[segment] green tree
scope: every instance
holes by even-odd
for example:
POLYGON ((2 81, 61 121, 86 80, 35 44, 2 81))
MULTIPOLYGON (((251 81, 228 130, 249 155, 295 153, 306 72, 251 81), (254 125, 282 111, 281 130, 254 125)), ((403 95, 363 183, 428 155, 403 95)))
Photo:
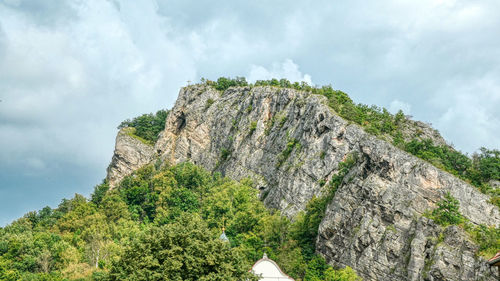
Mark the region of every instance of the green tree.
POLYGON ((480 179, 478 179, 482 182, 487 182, 491 180, 495 180, 500 181, 500 150, 495 150, 497 149, 490 150, 486 148, 482 147, 480 150, 480 154, 476 154, 474 157, 474 164, 475 168, 479 171, 480 179))
POLYGON ((334 270, 333 268, 328 268, 325 273, 325 281, 358 281, 362 280, 355 272, 351 267, 347 266, 343 269, 338 270, 334 270))
POLYGON ((241 86, 247 86, 248 84, 245 78, 243 77, 237 77, 234 79, 223 77, 219 77, 221 78, 218 78, 216 83, 213 83, 213 84, 215 88, 216 89, 220 91, 224 91, 230 87, 241 86))
POLYGON ((101 202, 104 196, 109 189, 110 188, 108 184, 104 181, 103 183, 94 187, 94 191, 91 196, 91 202, 92 202, 97 205, 99 205, 101 202))
POLYGON ((135 130, 134 134, 139 137, 154 144, 158 138, 159 133, 165 128, 165 124, 169 111, 165 110, 160 110, 155 113, 157 114, 149 113, 151 114, 146 114, 136 117, 131 120, 128 119, 122 122, 117 128, 120 129, 127 127, 134 128, 135 130))
POLYGON ((448 225, 461 224, 464 220, 463 216, 459 213, 459 201, 455 198, 454 198, 449 192, 445 194, 444 198, 437 203, 438 208, 434 209, 432 213, 432 218, 439 224, 444 226, 448 225))
POLYGON ((219 240, 208 228, 206 224, 199 216, 192 214, 185 214, 176 222, 158 227, 154 227, 126 248, 120 260, 113 264, 110 274, 111 280, 243 280, 257 280, 248 271, 249 266, 239 252, 230 248, 228 244, 219 240))

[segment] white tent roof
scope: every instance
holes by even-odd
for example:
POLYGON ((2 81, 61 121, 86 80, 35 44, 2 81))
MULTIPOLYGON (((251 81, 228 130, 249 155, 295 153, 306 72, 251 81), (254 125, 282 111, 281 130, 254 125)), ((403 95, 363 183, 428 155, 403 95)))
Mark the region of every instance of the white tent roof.
POLYGON ((293 281, 294 279, 285 274, 274 261, 268 258, 266 254, 264 254, 263 258, 257 261, 252 268, 251 272, 261 277, 258 281, 293 281))

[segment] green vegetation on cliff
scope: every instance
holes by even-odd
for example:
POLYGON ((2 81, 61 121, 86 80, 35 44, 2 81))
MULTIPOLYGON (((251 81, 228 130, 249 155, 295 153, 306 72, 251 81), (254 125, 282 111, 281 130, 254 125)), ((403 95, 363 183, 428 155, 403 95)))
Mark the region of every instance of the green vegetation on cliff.
POLYGON ((165 122, 168 115, 169 111, 165 110, 159 110, 155 114, 151 113, 142 115, 134 118, 132 120, 128 119, 122 122, 118 127, 118 129, 129 127, 135 129, 130 133, 140 138, 141 141, 145 141, 149 144, 154 144, 158 138, 159 133, 163 130, 165 126, 165 122))
POLYGON ((458 200, 448 193, 437 203, 437 208, 424 215, 433 220, 438 224, 444 227, 452 225, 457 225, 461 227, 469 234, 472 239, 479 247, 479 254, 486 258, 489 258, 495 255, 500 247, 500 228, 492 226, 481 225, 477 226, 472 225, 459 211, 460 205, 458 200))
POLYGON ((243 280, 253 280, 248 271, 254 262, 266 252, 268 256, 278 262, 284 271, 298 280, 359 280, 351 269, 334 270, 325 263, 324 259, 314 254, 314 242, 311 238, 309 227, 318 223, 309 212, 303 215, 293 223, 278 212, 271 212, 264 207, 250 181, 236 182, 208 172, 192 164, 185 163, 174 166, 147 165, 125 178, 117 188, 110 190, 106 183, 97 186, 89 201, 80 194, 69 200, 63 200, 57 209, 47 207, 38 212, 32 212, 8 226, 0 229, 0 280, 243 280), (224 222, 230 242, 226 243, 218 239, 224 222))

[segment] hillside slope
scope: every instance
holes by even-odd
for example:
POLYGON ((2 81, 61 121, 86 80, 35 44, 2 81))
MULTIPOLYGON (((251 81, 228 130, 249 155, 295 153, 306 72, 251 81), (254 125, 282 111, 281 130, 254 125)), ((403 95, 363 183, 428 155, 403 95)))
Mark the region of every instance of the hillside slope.
MULTIPOLYGON (((277 209, 292 218, 305 209, 313 198, 326 196, 329 200, 316 238, 316 251, 334 266, 351 266, 363 277, 369 280, 495 280, 482 258, 476 256, 478 247, 461 227, 453 226, 445 228, 422 215, 432 210, 448 191, 460 204, 460 213, 473 225, 500 225, 500 214, 497 207, 489 203, 489 197, 479 192, 476 188, 420 159, 366 132, 359 126, 343 119, 328 105, 325 97, 291 89, 272 87, 234 87, 221 92, 207 85, 195 85, 181 89, 176 104, 168 115, 165 127, 154 147, 154 153, 142 153, 143 147, 137 143, 126 148, 136 148, 136 152, 123 153, 117 148, 114 153, 122 153, 110 165, 108 178, 117 182, 131 171, 117 168, 137 155, 141 155, 140 163, 152 161, 158 156, 165 162, 174 164, 188 161, 237 180, 250 177, 259 190, 260 197, 268 208, 277 209), (351 162, 347 170, 342 163, 351 162)), ((439 143, 441 138, 432 132, 428 134, 439 143)), ((124 140, 122 132, 116 142, 124 140)))

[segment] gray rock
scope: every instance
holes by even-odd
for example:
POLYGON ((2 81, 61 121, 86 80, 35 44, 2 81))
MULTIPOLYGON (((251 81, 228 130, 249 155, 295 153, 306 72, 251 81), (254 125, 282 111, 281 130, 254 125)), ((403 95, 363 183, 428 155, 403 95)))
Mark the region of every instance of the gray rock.
POLYGON ((490 180, 488 184, 494 189, 499 189, 500 187, 500 181, 496 180, 490 180))
POLYGON ((113 154, 112 160, 107 170, 107 180, 111 188, 114 188, 123 178, 139 168, 149 163, 156 156, 154 150, 153 146, 144 143, 140 140, 129 133, 131 128, 123 128, 118 133, 116 139, 114 155, 113 154))
POLYGON ((431 127, 431 125, 420 121, 406 120, 402 127, 403 135, 406 141, 410 141, 413 138, 417 138, 421 140, 431 139, 435 145, 440 145, 449 146, 439 133, 438 131, 431 127))
MULTIPOLYGON (((339 164, 349 155, 357 155, 357 162, 351 169, 328 206, 317 237, 317 252, 325 257, 330 264, 337 266, 349 265, 367 280, 489 280, 493 280, 484 261, 474 256, 477 248, 458 227, 444 230, 422 215, 426 211, 432 209, 447 191, 460 201, 460 212, 474 224, 500 225, 500 214, 498 208, 488 202, 489 198, 470 185, 422 160, 396 148, 389 143, 365 132, 361 127, 339 117, 328 105, 325 97, 289 89, 271 87, 231 88, 222 93, 202 84, 182 88, 176 103, 166 121, 166 126, 154 148, 164 161, 175 163, 189 161, 237 180, 250 177, 260 191, 260 197, 267 207, 278 209, 284 214, 292 218, 304 208, 313 196, 321 196, 325 191, 322 185, 339 172, 339 164)), ((435 143, 446 144, 437 132, 421 122, 409 121, 419 126, 407 128, 408 133, 433 138, 435 143)), ((116 170, 114 176, 116 182, 122 172, 129 172, 138 167, 137 163, 133 168, 116 170)), ((153 153, 136 158, 145 163, 153 153)))

